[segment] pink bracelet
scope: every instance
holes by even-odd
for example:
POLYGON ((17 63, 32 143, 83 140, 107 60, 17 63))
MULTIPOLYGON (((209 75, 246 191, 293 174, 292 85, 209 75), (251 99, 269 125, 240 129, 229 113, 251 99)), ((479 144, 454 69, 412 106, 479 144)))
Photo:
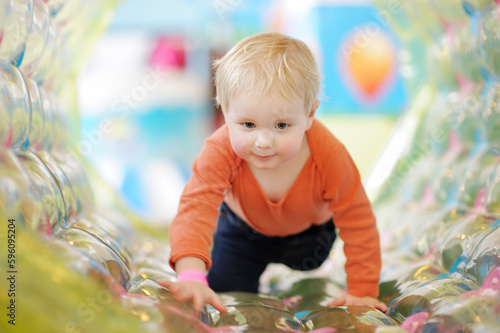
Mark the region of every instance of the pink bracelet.
POLYGON ((185 270, 180 273, 177 275, 177 279, 179 282, 184 281, 193 281, 202 283, 208 286, 208 282, 205 273, 199 270, 193 269, 189 269, 191 270, 185 270))

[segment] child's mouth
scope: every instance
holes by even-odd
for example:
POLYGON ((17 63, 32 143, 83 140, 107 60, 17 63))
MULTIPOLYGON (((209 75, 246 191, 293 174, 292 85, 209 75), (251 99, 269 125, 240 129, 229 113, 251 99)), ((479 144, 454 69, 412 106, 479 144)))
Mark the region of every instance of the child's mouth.
POLYGON ((266 161, 270 159, 276 155, 269 155, 265 156, 255 155, 256 158, 262 161, 266 161))

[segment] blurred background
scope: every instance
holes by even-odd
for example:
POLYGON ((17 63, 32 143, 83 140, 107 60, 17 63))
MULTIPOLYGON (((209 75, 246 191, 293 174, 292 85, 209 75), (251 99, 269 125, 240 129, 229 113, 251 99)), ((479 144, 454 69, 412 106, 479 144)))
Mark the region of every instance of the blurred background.
POLYGON ((269 31, 278 31, 303 40, 313 51, 323 76, 323 98, 317 115, 348 148, 363 177, 368 171, 385 142, 398 116, 407 104, 408 91, 402 81, 410 75, 414 81, 417 73, 406 73, 399 62, 405 55, 399 53, 399 41, 390 29, 388 18, 369 1, 359 0, 304 1, 298 0, 194 0, 186 2, 166 0, 123 0, 115 7, 111 24, 95 45, 85 66, 78 76, 77 90, 80 115, 80 136, 79 147, 82 155, 89 160, 105 181, 121 194, 131 209, 143 218, 155 224, 168 223, 175 215, 180 194, 191 172, 191 165, 207 137, 223 122, 220 112, 214 108, 211 63, 212 59, 223 55, 238 41, 252 34, 269 31))

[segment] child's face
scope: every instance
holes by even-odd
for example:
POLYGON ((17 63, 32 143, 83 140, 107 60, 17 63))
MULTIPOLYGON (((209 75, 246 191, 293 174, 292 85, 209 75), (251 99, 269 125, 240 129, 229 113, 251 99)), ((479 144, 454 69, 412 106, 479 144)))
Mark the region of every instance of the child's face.
POLYGON ((227 110, 224 114, 232 147, 236 154, 252 166, 259 169, 271 169, 291 160, 298 154, 305 144, 305 131, 309 129, 312 123, 314 112, 306 112, 303 98, 298 98, 291 102, 283 99, 261 98, 254 98, 250 96, 243 96, 237 95, 230 102, 227 110))

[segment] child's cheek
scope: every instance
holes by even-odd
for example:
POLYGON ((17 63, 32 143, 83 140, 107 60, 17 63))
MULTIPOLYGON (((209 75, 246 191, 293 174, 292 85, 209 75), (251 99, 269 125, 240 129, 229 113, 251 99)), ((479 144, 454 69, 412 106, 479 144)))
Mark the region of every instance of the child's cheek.
POLYGON ((296 140, 289 140, 284 139, 286 140, 281 140, 281 141, 278 146, 280 155, 287 160, 292 158, 298 154, 300 150, 300 142, 296 142, 296 140))
POLYGON ((247 159, 250 156, 251 152, 251 140, 247 138, 243 138, 241 137, 237 139, 232 141, 232 147, 237 156, 243 159, 247 159))

